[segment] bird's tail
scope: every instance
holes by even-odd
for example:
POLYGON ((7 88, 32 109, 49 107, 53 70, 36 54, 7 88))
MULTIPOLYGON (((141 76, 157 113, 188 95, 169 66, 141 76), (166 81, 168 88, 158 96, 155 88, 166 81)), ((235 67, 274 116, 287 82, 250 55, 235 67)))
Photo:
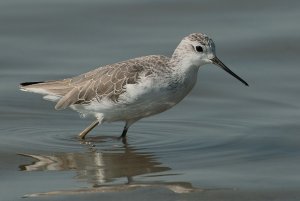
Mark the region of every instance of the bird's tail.
POLYGON ((44 99, 54 101, 56 102, 57 101, 71 90, 71 88, 68 83, 69 83, 69 79, 63 79, 65 80, 49 81, 29 82, 20 83, 20 90, 28 92, 31 92, 40 94, 44 95, 44 99))
POLYGON ((35 84, 44 83, 44 81, 39 81, 41 82, 28 82, 20 83, 20 86, 23 87, 24 87, 35 84))
POLYGON ((65 80, 49 81, 30 82, 28 82, 20 83, 20 88, 23 92, 24 91, 32 92, 42 94, 63 95, 69 91, 70 87, 68 84, 69 80, 67 79, 63 79, 65 80))
POLYGON ((26 82, 20 83, 20 90, 28 92, 32 92, 42 94, 48 94, 47 89, 46 91, 42 85, 46 82, 44 81, 40 81, 38 82, 26 82))

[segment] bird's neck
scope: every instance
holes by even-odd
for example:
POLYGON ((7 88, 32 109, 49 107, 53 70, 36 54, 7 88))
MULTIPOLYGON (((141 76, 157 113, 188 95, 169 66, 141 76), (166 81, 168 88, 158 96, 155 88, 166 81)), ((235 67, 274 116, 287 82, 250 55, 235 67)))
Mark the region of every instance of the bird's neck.
POLYGON ((172 72, 173 76, 177 78, 175 79, 182 83, 182 86, 184 86, 190 89, 194 86, 197 80, 197 73, 199 69, 199 67, 192 57, 192 56, 189 52, 189 48, 193 48, 183 42, 181 42, 175 50, 172 56, 169 61, 169 66, 173 69, 172 72))
POLYGON ((169 62, 170 62, 170 66, 174 69, 179 68, 179 70, 185 71, 189 71, 194 69, 195 68, 199 68, 198 63, 190 52, 193 51, 190 49, 192 49, 191 45, 188 45, 182 41, 177 47, 172 55, 169 62))
MULTIPOLYGON (((172 69, 173 67, 172 76, 174 81, 175 79, 177 83, 181 83, 177 86, 181 86, 178 88, 182 88, 184 95, 183 97, 193 88, 196 83, 197 79, 197 75, 199 68, 199 67, 192 64, 189 59, 183 59, 177 60, 178 56, 175 61, 173 57, 172 56, 173 60, 171 58, 170 61, 170 65, 172 69)), ((177 89, 180 91, 182 90, 177 89)))
POLYGON ((180 51, 181 50, 177 48, 170 59, 169 64, 169 65, 173 70, 174 73, 179 74, 185 75, 192 74, 197 74, 199 67, 200 66, 197 66, 189 54, 185 54, 180 51))

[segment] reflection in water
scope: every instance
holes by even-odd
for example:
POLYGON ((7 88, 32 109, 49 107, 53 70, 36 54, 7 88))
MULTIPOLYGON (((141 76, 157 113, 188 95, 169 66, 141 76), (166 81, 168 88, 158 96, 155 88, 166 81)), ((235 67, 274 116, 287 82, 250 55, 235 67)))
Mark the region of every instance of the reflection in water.
POLYGON ((51 155, 19 154, 23 156, 32 158, 34 161, 30 164, 20 165, 20 171, 47 171, 51 170, 62 171, 74 170, 76 173, 76 179, 87 181, 88 183, 92 184, 92 188, 78 189, 66 191, 60 191, 32 194, 26 196, 32 196, 66 194, 73 194, 86 192, 115 192, 135 189, 145 187, 165 187, 177 193, 187 193, 195 190, 190 183, 182 182, 140 182, 132 180, 134 176, 145 175, 151 173, 159 173, 171 170, 169 167, 162 166, 162 164, 156 161, 154 155, 150 153, 139 152, 125 143, 123 148, 109 151, 101 152, 93 147, 90 147, 91 142, 84 142, 89 145, 88 151, 84 153, 59 153, 49 156, 51 155), (109 184, 110 182, 121 178, 127 178, 127 184, 109 184))
POLYGON ((76 178, 86 180, 94 185, 98 185, 109 182, 116 178, 127 177, 129 183, 133 176, 141 175, 149 173, 161 172, 169 170, 171 168, 160 166, 160 163, 154 161, 153 156, 154 155, 134 152, 136 150, 126 147, 123 152, 109 153, 103 153, 99 152, 95 149, 85 153, 58 153, 52 156, 42 155, 22 154, 37 160, 30 165, 21 165, 19 169, 26 171, 34 171, 57 170, 75 170, 77 175, 76 178))

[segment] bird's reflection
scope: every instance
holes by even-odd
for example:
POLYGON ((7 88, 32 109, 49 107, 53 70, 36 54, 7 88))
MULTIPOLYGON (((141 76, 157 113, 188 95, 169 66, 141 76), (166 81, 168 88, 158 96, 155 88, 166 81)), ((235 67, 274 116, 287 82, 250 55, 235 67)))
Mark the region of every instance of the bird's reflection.
MULTIPOLYGON (((47 171, 51 170, 62 171, 74 170, 76 173, 76 178, 87 182, 92 185, 92 189, 84 189, 85 192, 109 192, 120 191, 153 186, 165 187, 177 193, 183 193, 193 191, 195 190, 190 183, 182 182, 147 182, 140 182, 133 179, 134 177, 158 172, 161 177, 163 172, 165 172, 172 169, 171 168, 164 166, 156 160, 154 154, 142 152, 128 145, 126 141, 123 141, 123 148, 102 151, 95 148, 94 143, 100 141, 96 139, 92 139, 91 141, 82 141, 88 147, 86 152, 82 153, 58 153, 51 155, 19 154, 30 158, 33 160, 30 164, 23 164, 19 166, 21 171, 47 171), (127 182, 124 184, 112 184, 115 179, 126 178, 127 182)), ((66 191, 55 191, 59 194, 65 194, 82 193, 83 189, 76 189, 78 190, 66 191)), ((52 191, 47 193, 41 193, 37 195, 51 195, 52 191)))

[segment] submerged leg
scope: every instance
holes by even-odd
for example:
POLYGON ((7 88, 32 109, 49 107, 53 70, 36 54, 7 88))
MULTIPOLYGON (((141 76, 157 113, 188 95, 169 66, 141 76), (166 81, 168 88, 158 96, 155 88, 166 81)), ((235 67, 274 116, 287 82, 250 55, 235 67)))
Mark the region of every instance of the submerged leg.
POLYGON ((80 132, 78 136, 82 139, 84 139, 87 134, 100 123, 99 120, 97 120, 95 121, 81 132, 80 132))
POLYGON ((128 130, 128 127, 126 126, 127 124, 126 122, 126 125, 125 125, 122 133, 120 137, 123 138, 125 138, 128 130))
POLYGON ((131 125, 139 119, 134 119, 126 121, 126 123, 124 127, 123 131, 120 137, 120 138, 124 139, 126 136, 128 130, 131 125))

